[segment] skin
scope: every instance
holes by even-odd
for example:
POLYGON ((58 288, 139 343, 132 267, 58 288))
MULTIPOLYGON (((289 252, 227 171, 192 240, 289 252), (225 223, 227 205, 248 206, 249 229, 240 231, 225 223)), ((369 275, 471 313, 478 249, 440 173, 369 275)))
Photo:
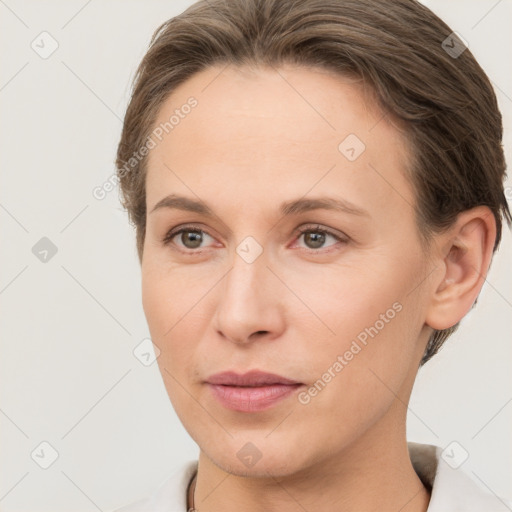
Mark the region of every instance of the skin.
POLYGON ((200 447, 194 506, 201 511, 289 511, 318 510, 419 512, 427 509, 430 496, 414 471, 408 455, 405 426, 408 403, 420 361, 432 328, 442 329, 456 324, 472 306, 489 265, 495 233, 494 219, 483 206, 461 214, 452 227, 434 238, 427 252, 422 245, 414 215, 414 192, 404 172, 410 161, 410 149, 398 128, 380 111, 359 82, 316 69, 285 66, 278 69, 219 67, 203 70, 179 86, 162 105, 155 126, 165 121, 193 95, 199 103, 149 154, 146 187, 147 221, 142 263, 143 306, 153 341, 161 351, 158 362, 169 397, 185 428, 200 447), (212 374, 230 369, 241 374, 251 369, 265 370, 303 383, 306 391, 349 349, 354 339, 398 302, 402 309, 306 404, 299 403, 298 391, 268 410, 250 413, 228 410, 215 399, 204 381, 212 374), (364 215, 320 209, 284 217, 277 208, 283 201, 324 196, 343 199, 366 211, 364 215), (207 202, 215 216, 154 206, 169 193, 207 202), (367 147, 355 161, 349 161, 337 148, 348 134, 355 134, 367 147), (180 233, 166 245, 161 241, 170 230, 186 224, 204 230, 198 248, 180 233), (251 264, 237 254, 236 248, 250 235, 264 250, 251 264), (250 468, 236 454, 250 441, 262 458, 250 468), (316 226, 334 231, 342 241, 328 235, 318 244, 316 226), (301 226, 311 228, 317 238, 297 233, 301 226))

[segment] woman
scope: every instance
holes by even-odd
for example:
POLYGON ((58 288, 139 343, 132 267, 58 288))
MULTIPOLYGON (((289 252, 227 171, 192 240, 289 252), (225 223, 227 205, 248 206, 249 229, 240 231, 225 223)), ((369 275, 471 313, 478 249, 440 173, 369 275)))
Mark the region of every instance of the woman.
POLYGON ((202 0, 159 27, 139 68, 118 149, 117 166, 124 203, 137 232, 137 246, 142 272, 143 305, 153 341, 160 351, 158 362, 171 402, 183 424, 200 449, 199 460, 185 464, 150 496, 120 511, 278 511, 313 510, 432 512, 452 510, 505 510, 506 500, 484 491, 456 467, 465 450, 459 442, 447 448, 406 442, 406 409, 418 369, 435 354, 476 301, 501 236, 502 218, 512 221, 503 191, 504 165, 501 118, 491 84, 460 37, 430 11, 413 0, 386 2, 374 0, 202 0))

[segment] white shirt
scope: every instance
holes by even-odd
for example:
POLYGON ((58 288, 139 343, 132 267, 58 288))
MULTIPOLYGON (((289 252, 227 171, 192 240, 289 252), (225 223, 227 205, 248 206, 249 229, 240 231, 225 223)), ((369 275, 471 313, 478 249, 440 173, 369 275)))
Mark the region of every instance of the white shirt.
MULTIPOLYGON (((461 469, 453 469, 441 456, 442 450, 439 446, 409 442, 408 446, 412 465, 425 486, 431 489, 431 497, 427 512, 507 512, 512 511, 512 501, 498 496, 480 486, 461 469)), ((197 469, 198 461, 187 461, 161 483, 150 496, 115 510, 114 512, 187 512, 187 488, 197 469)))

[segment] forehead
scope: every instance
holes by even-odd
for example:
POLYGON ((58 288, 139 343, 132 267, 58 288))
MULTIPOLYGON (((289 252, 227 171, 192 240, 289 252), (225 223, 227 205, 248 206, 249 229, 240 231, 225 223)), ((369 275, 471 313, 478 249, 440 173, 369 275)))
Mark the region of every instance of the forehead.
POLYGON ((292 67, 251 69, 217 66, 201 71, 182 84, 169 96, 160 109, 155 125, 169 127, 148 157, 147 200, 149 206, 158 201, 165 191, 188 191, 183 183, 188 183, 199 196, 219 192, 218 198, 229 199, 229 190, 224 198, 221 191, 235 186, 240 197, 259 199, 263 190, 269 202, 285 195, 292 197, 334 189, 351 200, 369 202, 377 207, 401 196, 411 214, 412 190, 403 173, 409 161, 406 142, 396 128, 377 106, 360 80, 340 76, 318 69, 292 67), (198 104, 192 108, 183 108, 192 96, 198 104), (175 118, 170 129, 169 120, 174 113, 175 118))

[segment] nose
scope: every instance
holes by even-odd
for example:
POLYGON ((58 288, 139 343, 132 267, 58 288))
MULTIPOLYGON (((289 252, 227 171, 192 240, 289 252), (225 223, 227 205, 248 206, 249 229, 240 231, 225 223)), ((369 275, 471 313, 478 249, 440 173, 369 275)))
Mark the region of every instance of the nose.
POLYGON ((215 317, 215 328, 219 335, 231 342, 244 345, 263 339, 270 340, 274 339, 282 333, 285 321, 282 287, 275 274, 269 269, 265 251, 251 262, 235 252, 232 266, 218 287, 218 299, 215 317))

